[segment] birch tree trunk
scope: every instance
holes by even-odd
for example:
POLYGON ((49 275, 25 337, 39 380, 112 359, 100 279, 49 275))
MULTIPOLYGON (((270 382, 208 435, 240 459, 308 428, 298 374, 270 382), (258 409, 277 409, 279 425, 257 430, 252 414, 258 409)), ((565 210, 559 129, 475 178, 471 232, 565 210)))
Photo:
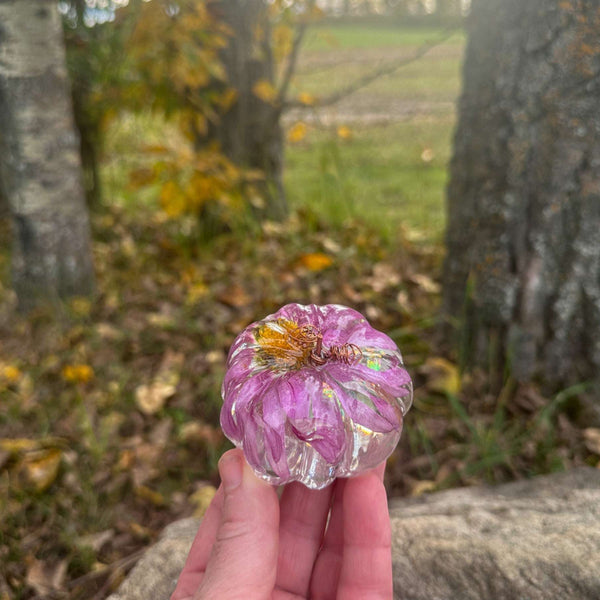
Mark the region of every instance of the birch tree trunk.
POLYGON ((447 257, 444 276, 444 312, 459 328, 464 359, 469 364, 485 363, 503 374, 505 368, 522 381, 539 376, 556 386, 570 382, 600 379, 600 3, 580 0, 481 0, 473 3, 461 101, 448 192, 447 257))
POLYGON ((40 303, 52 302, 69 296, 90 294, 93 287, 93 271, 90 247, 89 225, 83 190, 78 140, 75 129, 65 63, 65 55, 61 24, 56 2, 49 0, 0 0, 0 182, 10 210, 13 226, 13 250, 12 259, 13 283, 21 308, 26 310, 40 303))

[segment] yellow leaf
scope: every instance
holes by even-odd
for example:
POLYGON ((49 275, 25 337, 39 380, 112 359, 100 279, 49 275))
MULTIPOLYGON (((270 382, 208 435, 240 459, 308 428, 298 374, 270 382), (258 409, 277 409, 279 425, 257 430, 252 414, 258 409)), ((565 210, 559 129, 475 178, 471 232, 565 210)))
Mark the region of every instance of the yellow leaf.
POLYGON ((423 370, 429 375, 427 386, 431 391, 443 394, 457 395, 460 391, 461 387, 461 380, 458 368, 456 365, 441 357, 429 357, 426 361, 423 370))
POLYGON ((307 92, 301 92, 298 96, 298 101, 303 104, 306 105, 311 106, 315 104, 316 98, 311 94, 307 92))
POLYGON ((19 368, 13 365, 0 365, 0 380, 5 383, 10 385, 18 382, 22 375, 22 373, 19 368))
POLYGON ((161 191, 160 198, 161 205, 166 214, 170 217, 177 217, 184 213, 187 208, 187 204, 185 196, 176 182, 172 181, 167 181, 163 186, 161 191))
POLYGON ((323 253, 308 253, 300 256, 298 260, 299 265, 311 271, 320 271, 332 265, 334 260, 330 256, 323 253))
POLYGON ((73 312, 77 315, 81 317, 88 317, 91 311, 92 305, 91 301, 87 298, 83 297, 74 297, 70 302, 70 306, 73 312))
POLYGON ((9 439, 0 439, 0 450, 12 454, 17 454, 38 449, 41 447, 39 440, 23 438, 9 439))
POLYGON ((62 375, 65 380, 71 383, 88 383, 94 376, 94 371, 89 365, 81 364, 75 364, 73 365, 66 365, 62 370, 62 375))
POLYGON ((189 502, 195 506, 193 517, 199 518, 203 517, 214 497, 217 491, 212 485, 207 485, 202 487, 189 496, 189 502))
POLYGON ((253 87, 253 92, 256 96, 262 100, 267 103, 272 103, 277 96, 277 92, 273 85, 269 81, 265 79, 260 79, 253 87))
POLYGON ((435 481, 427 480, 422 480, 415 482, 410 491, 410 496, 415 497, 422 496, 423 494, 435 491, 436 487, 437 487, 435 481))
POLYGON ((206 297, 209 293, 209 287, 205 284, 201 282, 192 284, 188 289, 186 297, 186 303, 189 305, 195 304, 199 299, 206 297))
POLYGON ((337 133, 338 137, 342 139, 347 140, 352 138, 352 132, 349 127, 345 126, 346 125, 342 125, 337 128, 337 133))
POLYGON ((288 141, 292 143, 296 143, 302 141, 306 137, 307 131, 307 125, 303 122, 298 122, 289 129, 287 136, 288 141))
POLYGON ((217 102, 221 108, 225 111, 229 110, 231 108, 238 97, 238 91, 234 88, 230 87, 222 93, 220 97, 217 102))

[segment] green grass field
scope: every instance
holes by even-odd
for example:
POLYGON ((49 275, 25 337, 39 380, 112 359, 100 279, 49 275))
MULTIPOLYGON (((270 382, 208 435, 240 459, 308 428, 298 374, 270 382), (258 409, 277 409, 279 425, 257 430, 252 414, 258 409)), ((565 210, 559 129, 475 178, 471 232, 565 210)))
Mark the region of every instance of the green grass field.
MULTIPOLYGON (((455 32, 449 39, 425 56, 401 67, 392 75, 381 78, 335 105, 294 117, 309 122, 308 134, 300 143, 288 144, 286 155, 286 186, 292 207, 308 206, 336 223, 350 216, 365 220, 380 230, 383 237, 393 238, 400 226, 415 231, 427 240, 437 242, 442 238, 444 223, 444 196, 455 116, 454 108, 460 89, 460 71, 464 41, 463 32, 455 32), (348 126, 352 134, 350 139, 340 139, 336 132, 340 125, 348 126)), ((340 24, 316 29, 308 35, 300 61, 294 89, 296 93, 307 92, 318 98, 323 98, 385 64, 410 58, 425 43, 440 36, 440 30, 340 24)))

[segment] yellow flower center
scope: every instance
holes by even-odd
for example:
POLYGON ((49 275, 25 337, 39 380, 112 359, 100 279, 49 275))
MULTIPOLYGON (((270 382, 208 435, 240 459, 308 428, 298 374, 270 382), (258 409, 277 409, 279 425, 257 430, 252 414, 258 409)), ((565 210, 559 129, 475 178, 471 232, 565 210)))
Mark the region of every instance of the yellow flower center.
POLYGON ((320 353, 320 337, 316 329, 311 326, 301 326, 290 320, 279 318, 280 319, 265 322, 255 329, 254 335, 258 347, 256 357, 257 362, 266 366, 285 369, 297 369, 307 364, 316 347, 320 353))

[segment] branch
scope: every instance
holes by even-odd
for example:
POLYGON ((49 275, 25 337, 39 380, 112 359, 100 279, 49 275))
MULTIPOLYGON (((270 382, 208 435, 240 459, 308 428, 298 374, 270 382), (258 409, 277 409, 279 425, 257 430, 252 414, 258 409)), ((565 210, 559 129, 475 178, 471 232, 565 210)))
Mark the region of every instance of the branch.
MULTIPOLYGON (((433 40, 426 42, 416 49, 413 55, 385 65, 359 78, 344 88, 328 96, 316 101, 310 108, 319 108, 333 105, 348 96, 367 86, 374 81, 384 76, 393 74, 397 70, 421 58, 434 48, 442 44, 452 36, 456 32, 457 28, 453 27, 443 31, 441 36, 433 40)), ((304 104, 297 101, 290 101, 284 104, 284 110, 292 108, 309 108, 304 104)))
POLYGON ((306 18, 302 20, 296 29, 293 42, 282 79, 275 103, 276 106, 287 106, 285 99, 296 68, 299 54, 303 39, 309 24, 310 18, 310 14, 315 4, 316 0, 312 0, 308 5, 306 18))

